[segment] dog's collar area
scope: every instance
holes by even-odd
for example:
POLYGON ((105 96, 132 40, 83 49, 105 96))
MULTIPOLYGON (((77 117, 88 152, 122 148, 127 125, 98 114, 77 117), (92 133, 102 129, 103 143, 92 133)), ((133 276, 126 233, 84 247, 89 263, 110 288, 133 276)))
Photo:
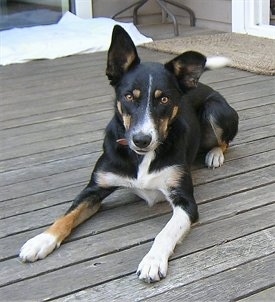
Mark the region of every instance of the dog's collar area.
POLYGON ((127 142, 126 138, 120 138, 122 139, 117 139, 116 142, 121 145, 124 146, 128 146, 128 140, 127 142))

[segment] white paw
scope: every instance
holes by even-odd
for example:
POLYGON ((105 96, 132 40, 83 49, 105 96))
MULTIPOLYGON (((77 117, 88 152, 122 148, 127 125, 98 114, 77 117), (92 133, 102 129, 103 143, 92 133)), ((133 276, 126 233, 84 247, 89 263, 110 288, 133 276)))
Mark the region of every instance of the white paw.
POLYGON ((161 279, 166 277, 168 266, 168 258, 165 256, 160 255, 162 254, 155 254, 151 252, 149 252, 142 260, 139 265, 137 272, 139 279, 144 281, 148 283, 150 283, 158 281, 161 279))
POLYGON ((33 262, 39 259, 43 259, 44 258, 49 254, 57 247, 59 247, 59 245, 55 236, 47 233, 42 233, 32 238, 25 243, 22 247, 20 251, 19 257, 25 262, 33 262))
POLYGON ((216 147, 214 148, 208 152, 205 158, 205 163, 207 167, 212 168, 217 168, 223 165, 224 161, 224 155, 222 150, 220 147, 216 147))

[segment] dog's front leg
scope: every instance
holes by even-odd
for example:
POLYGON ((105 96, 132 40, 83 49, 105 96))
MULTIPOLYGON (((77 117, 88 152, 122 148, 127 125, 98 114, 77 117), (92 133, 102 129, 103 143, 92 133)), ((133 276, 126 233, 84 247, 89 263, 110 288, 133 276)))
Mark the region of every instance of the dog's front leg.
POLYGON ((188 233, 192 224, 198 219, 198 212, 196 203, 193 194, 193 188, 191 176, 187 174, 184 178, 183 182, 180 187, 172 190, 171 191, 168 198, 172 205, 173 209, 173 214, 171 218, 160 233, 156 237, 150 250, 142 260, 138 267, 137 274, 141 280, 149 283, 154 282, 166 277, 168 266, 168 259, 173 252, 176 244, 181 242, 181 241, 188 233))
POLYGON ((74 228, 96 213, 99 209, 102 200, 115 190, 112 188, 108 189, 99 187, 95 183, 91 182, 75 199, 72 205, 66 213, 66 214, 58 219, 45 231, 27 241, 22 247, 20 251, 20 258, 25 262, 33 262, 39 259, 43 259, 56 248, 58 248, 63 241, 71 232, 74 228))
POLYGON ((143 259, 139 265, 137 272, 139 279, 149 283, 153 282, 158 281, 166 276, 168 267, 168 260, 171 254, 172 254, 177 243, 180 242, 189 231, 190 230, 191 222, 189 216, 184 209, 179 206, 175 206, 173 210, 173 215, 172 217, 160 233, 156 237, 152 246, 150 250, 143 259))

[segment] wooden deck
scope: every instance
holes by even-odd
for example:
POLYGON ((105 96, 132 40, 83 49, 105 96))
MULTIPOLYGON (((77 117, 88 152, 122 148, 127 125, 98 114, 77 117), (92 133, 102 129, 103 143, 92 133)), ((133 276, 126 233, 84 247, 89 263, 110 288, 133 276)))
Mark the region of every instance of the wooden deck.
MULTIPOLYGON (((164 203, 148 208, 146 204, 123 190, 116 193, 104 203, 101 211, 93 218, 79 227, 63 245, 45 260, 30 264, 22 264, 18 258, 18 251, 25 241, 40 232, 67 209, 72 199, 88 181, 92 167, 100 153, 104 128, 112 113, 112 102, 113 92, 105 76, 106 52, 47 61, 43 60, 0 68, 1 77, 0 82, 1 189, 0 218, 0 301, 7 301, 78 301, 230 301, 234 300, 251 301, 274 301, 275 291, 275 109, 275 79, 229 68, 203 74, 202 81, 219 90, 238 111, 240 118, 240 127, 238 135, 226 155, 226 162, 222 168, 211 171, 198 162, 194 168, 195 196, 199 205, 200 223, 196 225, 182 245, 178 246, 171 260, 167 278, 158 283, 148 285, 138 280, 135 274, 139 262, 149 249, 155 236, 167 222, 171 215, 169 206, 164 203)), ((140 56, 145 60, 168 61, 171 55, 139 49, 140 56)))

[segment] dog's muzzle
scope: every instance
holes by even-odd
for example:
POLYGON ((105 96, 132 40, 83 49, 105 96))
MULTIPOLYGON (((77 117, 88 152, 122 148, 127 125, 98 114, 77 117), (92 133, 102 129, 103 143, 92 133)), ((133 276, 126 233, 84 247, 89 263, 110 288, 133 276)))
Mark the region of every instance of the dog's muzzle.
POLYGON ((140 132, 134 135, 133 134, 132 140, 136 148, 137 147, 139 149, 146 149, 150 144, 152 140, 152 136, 150 135, 144 134, 140 132))
POLYGON ((147 153, 147 152, 154 151, 158 145, 156 140, 155 140, 151 134, 146 133, 146 134, 142 132, 138 132, 138 133, 133 134, 130 140, 130 142, 129 147, 138 154, 143 155, 147 153))
POLYGON ((123 146, 127 146, 135 152, 140 155, 144 155, 148 152, 153 151, 157 148, 158 144, 158 142, 154 140, 152 136, 149 134, 144 134, 143 132, 139 132, 130 137, 118 139, 116 142, 121 145, 123 146))

